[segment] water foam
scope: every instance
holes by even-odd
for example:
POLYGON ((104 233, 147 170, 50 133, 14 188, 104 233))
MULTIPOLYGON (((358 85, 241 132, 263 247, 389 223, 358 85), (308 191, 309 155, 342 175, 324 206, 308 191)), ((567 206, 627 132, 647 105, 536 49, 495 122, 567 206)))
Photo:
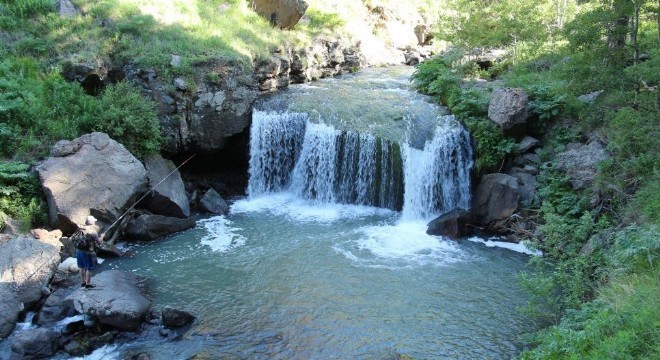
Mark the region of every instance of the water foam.
POLYGON ((330 223, 341 220, 358 219, 373 216, 389 216, 395 213, 387 209, 361 205, 350 205, 330 203, 319 203, 314 201, 302 199, 292 193, 284 192, 282 193, 270 194, 253 197, 236 201, 232 206, 230 212, 232 214, 259 212, 267 212, 274 215, 285 216, 294 221, 307 222, 330 223))
POLYGON ((421 266, 431 264, 435 266, 442 266, 463 261, 465 254, 455 243, 441 237, 426 235, 426 222, 416 221, 405 221, 393 225, 383 224, 358 228, 355 232, 357 239, 335 246, 335 251, 343 254, 346 258, 359 264, 368 266, 393 268, 421 266))
POLYGON ((540 251, 528 248, 524 243, 513 243, 500 241, 489 239, 484 240, 484 239, 476 237, 472 237, 467 240, 472 242, 484 244, 488 247, 495 247, 504 248, 513 251, 529 255, 537 256, 541 256, 544 254, 540 251))
POLYGON ((207 233, 201 239, 200 243, 210 247, 212 251, 224 253, 245 244, 246 238, 236 232, 242 230, 239 228, 232 227, 232 222, 223 216, 218 216, 201 220, 197 223, 201 225, 207 233))

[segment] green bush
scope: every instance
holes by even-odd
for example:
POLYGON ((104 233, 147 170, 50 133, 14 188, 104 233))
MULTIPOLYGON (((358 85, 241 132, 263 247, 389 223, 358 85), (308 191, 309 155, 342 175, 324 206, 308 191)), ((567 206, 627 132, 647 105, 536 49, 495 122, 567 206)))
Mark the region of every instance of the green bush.
POLYGON ((8 13, 14 16, 24 18, 30 17, 41 14, 45 14, 55 10, 55 0, 2 0, 1 3, 3 3, 8 13))
POLYGON ((660 314, 657 310, 660 297, 660 288, 658 283, 660 272, 657 268, 645 275, 626 275, 614 279, 608 288, 602 292, 596 300, 585 304, 580 310, 568 311, 559 324, 536 333, 532 342, 536 347, 521 354, 520 359, 652 359, 660 357, 660 333, 658 329, 660 314))
POLYGON ((105 90, 100 99, 97 113, 90 130, 105 132, 113 138, 119 141, 138 157, 142 157, 156 153, 160 150, 161 138, 158 120, 153 102, 146 100, 132 84, 123 82, 105 90))
POLYGON ((17 162, 0 162, 0 212, 8 215, 13 218, 20 220, 22 226, 21 230, 25 231, 33 227, 46 223, 46 205, 38 178, 36 174, 30 171, 28 164, 17 162))

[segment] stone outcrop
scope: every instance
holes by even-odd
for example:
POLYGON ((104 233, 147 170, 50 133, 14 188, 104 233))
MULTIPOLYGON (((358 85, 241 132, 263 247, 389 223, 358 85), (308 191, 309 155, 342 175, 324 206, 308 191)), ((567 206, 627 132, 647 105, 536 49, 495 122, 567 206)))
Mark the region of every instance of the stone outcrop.
POLYGON ((195 219, 189 218, 183 219, 163 216, 161 215, 153 215, 143 214, 132 220, 128 224, 125 230, 125 237, 131 239, 147 241, 152 240, 194 227, 196 223, 195 219))
POLYGON ((209 189, 199 201, 199 207, 204 211, 215 214, 219 214, 226 215, 229 211, 229 206, 221 196, 213 189, 209 189))
POLYGON ((23 309, 23 304, 17 299, 13 290, 8 286, 3 283, 0 287, 0 339, 7 337, 12 332, 18 321, 19 314, 23 309))
POLYGON ((271 23, 272 25, 281 29, 293 29, 294 27, 302 17, 309 6, 305 1, 301 0, 250 0, 250 5, 252 9, 271 23))
POLYGON ((48 203, 50 225, 67 233, 73 232, 77 224, 83 224, 87 216, 91 214, 103 221, 112 222, 145 187, 147 178, 144 167, 124 146, 113 140, 106 134, 98 132, 84 135, 72 141, 61 140, 51 148, 51 156, 37 167, 42 186, 48 203))
POLYGON ((58 289, 49 295, 37 315, 37 324, 42 325, 52 324, 63 319, 72 312, 71 303, 64 300, 66 297, 63 289, 58 289))
POLYGON ((54 355, 58 348, 58 341, 60 337, 58 333, 52 330, 40 328, 42 329, 35 329, 19 332, 14 336, 11 344, 12 356, 11 358, 26 359, 39 359, 48 357, 54 355))
POLYGON ((595 165, 599 162, 610 158, 610 156, 598 141, 593 141, 588 144, 580 144, 572 143, 567 145, 567 151, 556 155, 554 164, 557 169, 564 171, 568 174, 572 187, 576 190, 585 188, 588 184, 592 183, 597 173, 595 165))
POLYGON ((444 236, 453 239, 457 239, 464 234, 463 228, 467 222, 468 212, 462 209, 455 209, 438 217, 427 224, 428 227, 426 233, 430 235, 444 236))
POLYGON ((167 328, 178 328, 189 325, 191 323, 195 320, 194 316, 188 312, 181 310, 174 309, 170 307, 165 307, 162 311, 162 321, 163 325, 167 328))
POLYGON ((352 72, 366 65, 366 61, 357 44, 341 39, 320 38, 307 48, 294 50, 286 49, 274 49, 272 54, 257 61, 253 74, 246 74, 240 64, 226 61, 216 61, 197 65, 197 78, 191 79, 176 78, 167 84, 153 69, 140 69, 130 65, 124 66, 120 72, 124 74, 126 80, 135 82, 145 96, 155 101, 161 129, 165 139, 164 151, 171 154, 194 152, 200 155, 216 153, 236 145, 236 141, 247 141, 242 136, 250 125, 252 107, 260 92, 272 91, 286 87, 292 83, 303 83, 325 77, 352 72))
POLYGON ((25 309, 30 309, 40 300, 61 259, 59 253, 61 246, 59 239, 61 235, 60 231, 47 232, 43 229, 24 236, 16 236, 0 244, 0 269, 0 311, 0 338, 6 337, 13 329, 18 318, 18 314, 25 309))
POLYGON ((493 91, 489 105, 488 112, 488 116, 491 121, 503 130, 507 130, 518 124, 525 123, 530 115, 528 104, 528 96, 523 89, 517 88, 498 88, 493 91))
POLYGON ((537 139, 533 137, 529 136, 526 136, 518 143, 517 148, 517 152, 520 153, 525 153, 533 149, 539 145, 540 141, 537 139))
POLYGON ((146 207, 151 211, 160 215, 182 218, 187 218, 190 214, 190 210, 188 200, 183 182, 180 174, 175 165, 172 161, 164 159, 159 154, 145 159, 145 164, 149 186, 151 190, 151 194, 146 201, 146 207))
POLYGON ((138 285, 138 280, 135 275, 117 270, 108 270, 93 276, 92 281, 97 287, 93 289, 79 288, 65 299, 72 302, 75 309, 78 313, 89 315, 98 319, 100 323, 112 326, 121 330, 133 331, 138 328, 148 311, 151 303, 142 293, 138 285))
POLYGON ((518 182, 516 178, 502 173, 484 175, 476 189, 473 198, 471 211, 473 218, 478 224, 485 225, 491 222, 509 217, 516 211, 518 207, 519 195, 518 182))

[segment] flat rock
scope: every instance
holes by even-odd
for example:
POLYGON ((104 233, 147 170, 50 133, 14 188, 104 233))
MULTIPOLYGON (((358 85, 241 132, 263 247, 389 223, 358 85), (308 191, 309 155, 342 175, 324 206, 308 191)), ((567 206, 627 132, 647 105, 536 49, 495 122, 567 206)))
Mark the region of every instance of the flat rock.
POLYGON ((132 239, 148 241, 191 228, 195 226, 196 222, 193 218, 189 218, 183 219, 158 215, 148 215, 141 215, 137 218, 130 221, 125 230, 125 236, 132 239))
POLYGON ((143 294, 138 285, 138 280, 136 276, 130 273, 117 270, 107 270, 92 277, 92 282, 97 287, 92 289, 79 288, 66 298, 72 302, 76 312, 96 317, 100 323, 112 326, 119 329, 132 331, 137 329, 149 310, 150 302, 143 294))

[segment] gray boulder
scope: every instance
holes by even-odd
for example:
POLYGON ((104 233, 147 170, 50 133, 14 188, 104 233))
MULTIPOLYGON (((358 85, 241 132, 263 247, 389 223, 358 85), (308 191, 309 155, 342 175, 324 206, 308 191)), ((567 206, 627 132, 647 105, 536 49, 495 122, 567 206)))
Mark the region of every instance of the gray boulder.
POLYGON ((438 217, 427 224, 428 227, 426 233, 430 235, 444 236, 453 239, 457 239, 463 235, 461 229, 467 221, 468 212, 463 209, 455 209, 438 217))
POLYGON ((143 294, 138 285, 138 280, 136 276, 130 273, 117 270, 108 270, 93 276, 92 281, 97 287, 92 289, 79 288, 65 299, 71 301, 77 312, 95 317, 100 323, 112 326, 119 329, 132 331, 138 328, 148 311, 151 303, 143 294))
POLYGON ((191 228, 195 226, 196 222, 193 218, 189 218, 183 219, 163 216, 161 215, 150 215, 144 214, 129 222, 125 230, 125 236, 132 239, 148 241, 191 228))
POLYGON ((57 0, 56 3, 56 8, 60 16, 60 17, 67 18, 72 18, 78 15, 80 13, 79 12, 70 0, 57 0))
POLYGON ((281 29, 292 29, 303 16, 308 6, 306 2, 302 0, 251 0, 250 3, 252 9, 267 20, 270 21, 272 25, 281 29))
POLYGON ((19 332, 14 336, 11 344, 12 358, 29 359, 37 359, 46 358, 53 355, 57 351, 60 335, 55 331, 48 329, 39 328, 37 329, 31 329, 19 332))
POLYGON ((497 125, 500 129, 505 130, 509 129, 518 124, 525 123, 529 117, 530 113, 528 105, 528 96, 523 89, 517 88, 498 88, 493 91, 489 105, 488 112, 488 116, 491 121, 497 125))
POLYGON ((48 203, 50 225, 68 233, 74 231, 76 224, 82 224, 90 213, 102 220, 109 222, 118 217, 140 191, 144 190, 147 179, 144 167, 124 146, 113 140, 106 134, 98 132, 84 135, 72 141, 61 141, 53 146, 50 157, 37 167, 42 186, 48 203))
POLYGON ((576 190, 585 188, 589 184, 593 182, 597 173, 596 168, 596 164, 601 161, 609 159, 610 156, 599 142, 594 141, 588 144, 575 144, 577 143, 568 144, 565 152, 558 154, 555 158, 555 167, 560 170, 565 171, 569 176, 572 187, 576 190))
POLYGON ((165 307, 162 312, 162 321, 164 326, 168 328, 179 328, 190 324, 195 320, 195 316, 185 311, 175 309, 170 307, 165 307))
POLYGON ((49 295, 39 312, 37 318, 37 324, 44 325, 52 324, 65 318, 72 310, 70 302, 65 301, 66 296, 63 289, 58 289, 49 295))
POLYGON ((494 221, 506 218, 513 214, 518 209, 519 193, 518 183, 516 178, 502 173, 495 173, 483 176, 475 191, 473 198, 471 211, 474 219, 477 223, 484 225, 494 221))
POLYGON ((2 283, 0 286, 0 339, 7 337, 14 329, 18 321, 19 314, 23 309, 23 304, 16 299, 16 295, 12 289, 8 284, 2 283))
POLYGON ((200 200, 199 207, 204 211, 216 214, 221 214, 226 215, 229 211, 229 206, 225 201, 215 190, 211 188, 204 195, 200 200))
POLYGON ((525 153, 530 150, 539 145, 540 144, 539 140, 533 137, 529 136, 525 136, 521 141, 522 142, 518 143, 517 150, 518 153, 525 153))
POLYGON ((536 196, 536 177, 533 175, 522 170, 518 168, 512 168, 510 175, 516 178, 518 182, 518 186, 520 195, 519 200, 519 205, 523 207, 528 207, 533 204, 536 196))
POLYGON ((172 161, 164 159, 159 154, 145 159, 145 164, 149 186, 152 190, 146 205, 149 210, 160 215, 187 218, 190 214, 190 209, 183 182, 180 174, 175 165, 172 161))
POLYGON ((4 338, 14 329, 20 311, 34 307, 44 294, 44 290, 47 286, 61 260, 59 251, 62 245, 59 241, 61 231, 48 232, 44 230, 39 230, 27 235, 14 237, 0 244, 0 259, 0 310, 0 338, 4 338))

